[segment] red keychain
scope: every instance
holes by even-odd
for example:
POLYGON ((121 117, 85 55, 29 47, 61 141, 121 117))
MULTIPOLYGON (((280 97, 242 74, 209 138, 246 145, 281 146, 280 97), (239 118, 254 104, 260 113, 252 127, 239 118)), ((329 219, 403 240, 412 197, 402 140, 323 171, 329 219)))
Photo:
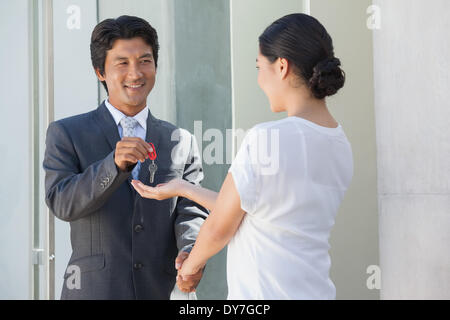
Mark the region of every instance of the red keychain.
POLYGON ((157 157, 156 149, 153 144, 154 143, 148 143, 151 145, 152 151, 148 153, 149 158, 151 161, 151 162, 149 166, 150 178, 150 183, 153 183, 154 181, 154 176, 157 170, 157 166, 155 162, 155 161, 157 157))

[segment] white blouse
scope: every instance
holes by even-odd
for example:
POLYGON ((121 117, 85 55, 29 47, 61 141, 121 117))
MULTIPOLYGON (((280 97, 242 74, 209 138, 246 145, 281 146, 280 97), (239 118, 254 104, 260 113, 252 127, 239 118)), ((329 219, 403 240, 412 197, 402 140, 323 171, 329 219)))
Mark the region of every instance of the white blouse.
POLYGON ((289 117, 284 119, 260 124, 252 128, 246 136, 229 170, 231 173, 241 200, 241 207, 246 213, 238 230, 228 245, 227 264, 228 299, 335 299, 335 286, 329 277, 330 263, 328 239, 339 207, 353 176, 353 159, 351 146, 341 126, 334 128, 323 127, 305 119, 297 117, 289 117))

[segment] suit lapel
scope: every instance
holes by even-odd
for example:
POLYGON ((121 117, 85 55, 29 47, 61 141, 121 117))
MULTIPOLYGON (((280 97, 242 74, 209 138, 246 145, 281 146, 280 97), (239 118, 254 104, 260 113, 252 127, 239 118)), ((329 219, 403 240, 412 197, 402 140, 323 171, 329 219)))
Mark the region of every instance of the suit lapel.
MULTIPOLYGON (((147 121, 146 143, 153 143, 156 149, 158 154, 159 146, 160 135, 159 126, 159 121, 153 116, 149 110, 147 121)), ((151 159, 146 159, 145 163, 141 163, 139 174, 139 180, 145 184, 149 184, 149 172, 148 168, 151 162, 151 159)), ((154 161, 157 162, 157 160, 154 161)))
POLYGON ((102 130, 112 150, 114 150, 118 141, 120 141, 120 138, 117 126, 111 114, 107 108, 104 102, 97 108, 95 115, 96 120, 99 126, 102 130))

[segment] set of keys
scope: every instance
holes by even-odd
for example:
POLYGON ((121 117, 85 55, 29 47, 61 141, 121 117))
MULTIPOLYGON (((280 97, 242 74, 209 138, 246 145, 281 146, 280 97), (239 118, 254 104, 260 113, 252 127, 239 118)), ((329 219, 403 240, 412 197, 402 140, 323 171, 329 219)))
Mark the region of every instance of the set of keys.
POLYGON ((151 149, 152 151, 148 153, 149 157, 149 158, 151 161, 151 162, 148 169, 149 169, 150 175, 150 183, 153 183, 155 174, 158 168, 155 162, 157 156, 156 149, 153 144, 154 143, 148 143, 151 145, 151 149))

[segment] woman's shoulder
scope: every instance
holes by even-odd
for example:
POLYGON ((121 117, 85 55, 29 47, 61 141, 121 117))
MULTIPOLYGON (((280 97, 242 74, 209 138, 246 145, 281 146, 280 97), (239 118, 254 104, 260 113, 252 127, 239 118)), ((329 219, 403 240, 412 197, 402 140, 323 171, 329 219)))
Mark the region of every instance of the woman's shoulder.
POLYGON ((273 135, 275 134, 281 136, 288 135, 290 136, 294 134, 297 135, 301 135, 303 132, 302 128, 291 121, 287 118, 283 118, 283 119, 265 122, 260 123, 252 127, 248 132, 249 137, 261 135, 273 135))
POLYGON ((249 131, 250 132, 256 132, 266 130, 284 130, 282 131, 288 130, 292 130, 293 126, 291 122, 290 122, 288 118, 282 118, 284 119, 270 121, 259 123, 253 126, 249 131))
POLYGON ((262 122, 255 125, 251 128, 256 130, 259 129, 268 129, 273 128, 282 127, 286 126, 288 122, 286 117, 281 119, 264 122, 262 122))
POLYGON ((275 147, 278 150, 283 150, 283 152, 287 152, 287 148, 292 144, 298 145, 304 141, 303 137, 304 133, 302 129, 297 127, 295 124, 285 119, 270 121, 257 124, 248 130, 243 141, 242 145, 248 146, 249 150, 260 150, 262 153, 265 150, 270 150, 275 147), (256 149, 261 148, 263 149, 256 149))

